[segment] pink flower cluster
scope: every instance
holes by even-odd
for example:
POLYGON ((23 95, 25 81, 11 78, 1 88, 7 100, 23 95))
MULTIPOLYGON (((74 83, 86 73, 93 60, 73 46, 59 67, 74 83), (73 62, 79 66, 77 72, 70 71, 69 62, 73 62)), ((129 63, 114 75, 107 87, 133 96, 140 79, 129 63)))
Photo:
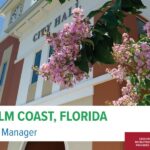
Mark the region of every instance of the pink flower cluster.
POLYGON ((136 69, 138 76, 143 77, 147 77, 145 78, 150 79, 150 45, 146 42, 143 43, 142 42, 140 46, 141 50, 139 50, 139 51, 135 53, 135 57, 134 59, 136 63, 136 69))
POLYGON ((111 69, 106 69, 106 73, 107 72, 111 74, 113 78, 118 79, 116 80, 120 83, 123 82, 126 76, 126 72, 125 68, 120 65, 118 65, 118 68, 114 68, 110 70, 111 69))
POLYGON ((41 66, 40 71, 43 77, 47 77, 49 75, 51 80, 54 82, 59 84, 65 87, 69 87, 74 85, 76 82, 81 80, 88 75, 84 72, 79 69, 74 63, 77 58, 80 57, 79 53, 80 49, 81 41, 91 36, 90 31, 90 25, 88 20, 84 19, 83 10, 79 8, 75 8, 72 13, 73 13, 73 22, 65 24, 62 30, 57 33, 49 34, 47 37, 47 42, 54 48, 54 52, 50 58, 48 63, 41 66))
POLYGON ((146 23, 146 25, 144 26, 144 30, 147 32, 147 36, 150 37, 150 22, 146 23))
POLYGON ((118 66, 118 69, 112 69, 110 72, 115 79, 116 77, 118 81, 122 81, 125 76, 130 74, 131 73, 133 73, 137 75, 138 77, 143 78, 148 77, 146 78, 150 79, 150 43, 146 42, 138 42, 136 43, 133 39, 129 38, 129 35, 125 33, 124 33, 122 37, 123 37, 123 43, 121 44, 114 44, 113 49, 113 54, 114 58, 119 65, 120 63, 120 66, 118 66), (123 71, 124 73, 121 72, 123 71), (126 75, 124 76, 122 75, 126 75))
POLYGON ((131 47, 131 43, 134 43, 134 40, 132 38, 131 39, 127 33, 125 33, 122 35, 123 43, 121 44, 114 44, 113 49, 113 53, 114 59, 115 59, 117 63, 122 64, 128 64, 130 63, 131 65, 132 61, 131 59, 132 55, 132 52, 130 51, 131 47))
POLYGON ((147 37, 142 38, 142 39, 137 42, 130 38, 128 34, 124 33, 122 36, 123 41, 122 44, 114 44, 113 49, 113 54, 114 58, 119 65, 118 64, 118 68, 114 68, 110 70, 108 68, 106 71, 111 74, 113 78, 117 79, 118 82, 127 81, 127 83, 126 87, 123 87, 122 90, 122 98, 121 96, 118 100, 114 101, 113 102, 114 105, 137 105, 138 101, 141 98, 137 95, 141 93, 136 93, 138 86, 140 86, 141 81, 145 81, 145 79, 146 79, 150 80, 150 38, 150 23, 147 23, 144 28, 147 32, 147 37), (132 85, 131 82, 128 80, 131 75, 136 76, 136 78, 140 81, 132 85))
POLYGON ((137 94, 137 93, 134 92, 134 88, 132 84, 131 84, 129 80, 127 80, 127 84, 125 88, 124 86, 122 89, 122 98, 121 96, 118 100, 114 101, 113 102, 114 105, 117 106, 133 106, 137 105, 137 104, 139 97, 137 94))

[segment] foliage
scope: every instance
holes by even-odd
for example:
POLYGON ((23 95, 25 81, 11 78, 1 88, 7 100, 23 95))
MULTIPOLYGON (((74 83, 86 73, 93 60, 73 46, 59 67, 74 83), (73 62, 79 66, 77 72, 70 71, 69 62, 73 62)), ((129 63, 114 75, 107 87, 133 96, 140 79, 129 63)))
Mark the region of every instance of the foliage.
POLYGON ((73 11, 73 21, 69 24, 65 24, 62 30, 61 30, 57 33, 55 33, 47 35, 47 40, 49 44, 53 47, 54 51, 52 55, 49 59, 49 62, 41 66, 40 71, 42 74, 42 76, 47 78, 47 73, 50 76, 52 81, 58 83, 63 86, 68 87, 73 86, 77 81, 81 81, 85 76, 86 78, 90 67, 88 63, 88 60, 86 56, 81 54, 85 53, 84 46, 88 45, 88 44, 92 46, 94 49, 94 45, 87 39, 91 36, 90 33, 90 28, 89 21, 84 19, 83 10, 79 8, 75 8, 73 11), (82 43, 82 48, 80 51, 80 46, 82 43), (79 67, 76 66, 78 65, 79 67))
POLYGON ((120 44, 114 44, 113 49, 113 54, 115 61, 119 64, 118 68, 115 68, 111 70, 107 70, 110 74, 120 82, 126 81, 127 82, 126 86, 122 88, 122 97, 112 103, 115 105, 150 105, 150 33, 149 35, 150 27, 150 23, 147 23, 145 27, 146 31, 147 29, 147 35, 142 35, 138 42, 136 42, 131 38, 130 38, 128 34, 124 33, 123 36, 123 42, 120 44))
POLYGON ((123 28, 127 31, 128 29, 129 28, 125 27, 123 21, 126 15, 125 15, 124 11, 126 11, 126 13, 138 13, 138 9, 140 8, 144 8, 145 7, 140 0, 136 1, 116 0, 115 3, 111 3, 113 2, 111 1, 106 2, 103 6, 96 10, 89 13, 88 17, 90 18, 93 17, 99 13, 103 14, 102 15, 95 25, 94 25, 91 39, 94 43, 95 48, 94 49, 94 50, 91 49, 91 54, 92 52, 93 51, 93 57, 92 59, 94 63, 98 61, 100 62, 109 64, 114 63, 112 55, 111 55, 113 43, 121 43, 121 36, 120 29, 123 28))
MULTIPOLYGON (((65 35, 60 36, 62 32, 64 32, 66 25, 64 27, 59 33, 52 34, 52 33, 48 34, 47 38, 50 44, 54 46, 55 51, 49 60, 50 65, 44 64, 40 70, 42 75, 47 78, 47 74, 51 77, 53 81, 66 86, 72 86, 75 82, 80 80, 87 76, 92 65, 98 62, 109 64, 115 63, 114 58, 112 52, 113 43, 121 43, 121 36, 120 29, 124 29, 126 31, 130 31, 123 23, 125 16, 129 13, 140 13, 138 9, 145 8, 141 0, 116 0, 115 2, 111 1, 106 2, 102 7, 89 13, 89 15, 84 20, 83 15, 76 19, 77 23, 76 24, 78 27, 78 22, 82 26, 84 31, 86 31, 87 36, 84 36, 83 31, 79 30, 72 31, 72 25, 76 22, 72 22, 68 28, 67 33, 67 37, 69 34, 69 38, 66 39, 65 35), (75 40, 76 47, 75 49, 77 53, 74 55, 75 52, 70 50, 67 52, 63 50, 69 47, 72 47, 72 40, 68 41, 74 36, 77 38, 80 37, 76 42, 75 40), (101 14, 101 17, 97 21, 93 27, 92 25, 89 32, 89 19, 93 17, 98 14, 101 14), (63 47, 64 42, 63 40, 67 40, 68 44, 63 47), (63 43, 63 44, 56 47, 57 43, 63 43), (52 66, 51 62, 59 63, 52 66), (64 65, 64 69, 66 66, 66 70, 64 72, 62 65, 64 65), (68 53, 73 58, 71 59, 68 57, 68 53), (58 56, 62 56, 63 60, 58 56), (79 33, 82 32, 83 36, 79 33), (55 61, 54 58, 58 58, 55 61), (50 66, 54 67, 50 69, 50 66), (75 69, 71 69, 72 66, 75 69), (57 47, 59 50, 58 52, 57 47)), ((67 0, 59 0, 62 5, 67 0)), ((51 4, 52 0, 46 0, 51 4)))
MULTIPOLYGON (((113 43, 121 43, 121 37, 120 28, 124 28, 127 32, 128 28, 124 26, 123 21, 125 17, 126 16, 124 12, 129 13, 139 13, 139 9, 144 8, 145 8, 141 0, 116 0, 115 2, 109 1, 105 3, 102 7, 89 13, 88 17, 89 19, 100 13, 102 14, 102 16, 92 28, 92 36, 88 39, 89 43, 93 43, 94 45, 94 50, 92 45, 84 42, 82 42, 82 48, 81 53, 80 51, 81 56, 75 63, 80 69, 87 72, 90 70, 86 67, 88 67, 88 63, 93 64, 97 62, 105 63, 110 64, 114 63, 114 61, 111 53, 112 49, 113 43)), ((61 4, 67 1, 65 0, 59 0, 61 4)), ((52 0, 47 1, 52 2, 52 0)))

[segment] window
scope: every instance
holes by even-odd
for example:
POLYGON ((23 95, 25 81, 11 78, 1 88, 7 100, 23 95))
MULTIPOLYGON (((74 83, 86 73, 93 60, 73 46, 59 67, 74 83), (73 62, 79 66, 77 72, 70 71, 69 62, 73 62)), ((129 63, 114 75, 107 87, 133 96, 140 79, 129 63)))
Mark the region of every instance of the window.
POLYGON ((53 50, 54 51, 52 46, 50 45, 49 53, 49 57, 53 54, 53 50))
POLYGON ((0 86, 2 86, 4 81, 5 75, 6 73, 7 63, 4 63, 2 69, 2 71, 0 77, 0 86))
POLYGON ((137 24, 138 34, 140 37, 140 34, 144 34, 145 32, 143 29, 143 28, 145 24, 146 23, 139 18, 135 19, 137 20, 137 24))
MULTIPOLYGON (((40 65, 41 55, 42 51, 40 51, 36 53, 34 65, 35 67, 39 67, 40 65)), ((38 74, 34 71, 33 70, 32 80, 32 84, 36 82, 37 82, 38 78, 38 74)))
MULTIPOLYGON (((52 46, 50 44, 49 53, 48 57, 52 57, 50 56, 52 55, 54 50, 52 46)), ((48 63, 50 61, 48 58, 48 63)))

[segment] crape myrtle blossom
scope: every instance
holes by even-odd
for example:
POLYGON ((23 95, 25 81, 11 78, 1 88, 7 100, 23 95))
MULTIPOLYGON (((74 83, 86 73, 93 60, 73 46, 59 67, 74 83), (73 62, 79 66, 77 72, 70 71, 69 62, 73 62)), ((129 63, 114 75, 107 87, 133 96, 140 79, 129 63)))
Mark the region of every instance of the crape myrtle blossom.
POLYGON ((150 22, 146 23, 146 25, 144 26, 144 30, 147 32, 147 36, 150 37, 150 22))
POLYGON ((65 87, 69 87, 74 85, 77 81, 80 81, 86 77, 87 77, 87 73, 86 73, 81 70, 76 66, 75 65, 75 61, 80 57, 79 53, 80 49, 81 41, 91 36, 90 31, 90 24, 88 20, 84 19, 83 10, 79 8, 76 8, 72 10, 73 16, 73 21, 70 23, 65 23, 63 29, 58 32, 59 33, 48 34, 46 38, 47 42, 53 47, 54 51, 50 58, 49 59, 48 63, 44 64, 41 66, 39 71, 42 76, 46 79, 50 78, 53 82, 57 83, 65 87))
POLYGON ((135 61, 137 65, 136 68, 137 73, 139 76, 146 77, 148 79, 150 79, 150 47, 148 43, 146 42, 142 43, 141 44, 141 51, 135 54, 135 61))
MULTIPOLYGON (((114 44, 113 49, 113 55, 116 62, 123 65, 124 64, 130 64, 128 63, 132 64, 132 59, 131 59, 133 55, 132 51, 130 50, 131 48, 131 43, 134 43, 135 43, 133 39, 129 37, 130 36, 126 33, 125 32, 122 36, 123 42, 122 44, 114 44)), ((132 45, 135 46, 134 44, 132 45)))
POLYGON ((121 96, 118 100, 114 101, 113 102, 114 105, 117 106, 133 106, 137 105, 137 104, 139 97, 135 91, 134 92, 134 87, 128 79, 127 82, 126 86, 122 88, 122 98, 121 96))
POLYGON ((121 83, 123 82, 126 76, 126 72, 125 68, 120 65, 119 64, 117 68, 114 68, 110 70, 111 69, 106 69, 106 73, 107 72, 111 74, 113 78, 117 79, 118 82, 121 83))
POLYGON ((144 28, 147 32, 147 36, 142 37, 138 42, 136 42, 132 39, 131 39, 127 33, 122 34, 122 44, 114 44, 113 49, 113 55, 116 62, 117 64, 118 62, 118 67, 110 70, 108 68, 106 71, 111 74, 113 78, 117 79, 118 83, 119 82, 127 81, 126 87, 122 87, 122 97, 115 101, 113 101, 113 104, 118 106, 119 105, 129 105, 133 106, 138 104, 138 101, 140 101, 142 93, 143 90, 145 94, 149 94, 150 92, 150 91, 146 89, 142 89, 144 85, 140 85, 143 84, 143 81, 147 81, 147 84, 149 84, 150 78, 150 23, 147 23, 144 28), (135 82, 131 81, 129 80, 134 79, 130 77, 134 77, 135 82), (136 91, 139 91, 140 88, 141 92, 141 93, 136 91))

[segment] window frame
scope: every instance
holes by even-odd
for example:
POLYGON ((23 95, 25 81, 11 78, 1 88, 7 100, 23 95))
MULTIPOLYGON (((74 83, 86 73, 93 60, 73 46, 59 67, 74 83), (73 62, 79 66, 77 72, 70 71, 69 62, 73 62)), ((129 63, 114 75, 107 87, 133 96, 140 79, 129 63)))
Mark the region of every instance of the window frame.
MULTIPOLYGON (((34 61, 34 65, 32 66, 37 67, 35 66, 40 67, 40 65, 42 54, 42 50, 40 50, 35 53, 34 61), (39 56, 39 60, 37 60, 36 61, 36 57, 38 59, 39 56), (37 55, 40 54, 40 56, 37 55)), ((31 84, 33 84, 37 82, 38 80, 38 75, 33 69, 31 80, 31 84)))
MULTIPOLYGON (((139 35, 143 33, 139 33, 139 31, 138 28, 139 30, 138 25, 138 20, 139 20, 144 23, 148 22, 148 20, 142 16, 140 15, 136 15, 136 19, 137 29, 138 36, 141 36, 139 35)), ((144 29, 143 32, 144 34, 144 29)), ((146 32, 145 31, 145 33, 146 33, 146 32)))
POLYGON ((4 62, 2 66, 0 77, 0 87, 2 87, 3 86, 6 75, 7 69, 7 62, 4 62))

